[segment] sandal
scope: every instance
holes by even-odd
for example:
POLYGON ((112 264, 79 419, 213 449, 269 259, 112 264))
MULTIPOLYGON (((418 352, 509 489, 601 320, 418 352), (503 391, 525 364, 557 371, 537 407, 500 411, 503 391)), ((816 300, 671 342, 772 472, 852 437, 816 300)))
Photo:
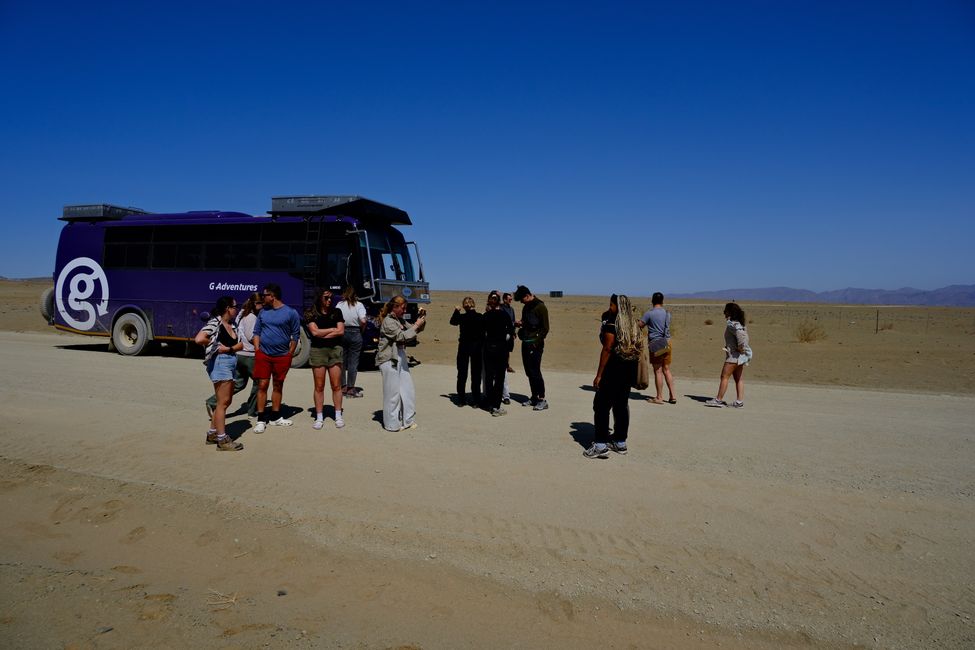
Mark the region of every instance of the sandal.
POLYGON ((662 404, 665 402, 662 400, 658 400, 654 398, 647 398, 647 401, 653 404, 662 404))
POLYGON ((674 398, 670 398, 667 402, 669 404, 676 404, 677 402, 678 401, 674 398))

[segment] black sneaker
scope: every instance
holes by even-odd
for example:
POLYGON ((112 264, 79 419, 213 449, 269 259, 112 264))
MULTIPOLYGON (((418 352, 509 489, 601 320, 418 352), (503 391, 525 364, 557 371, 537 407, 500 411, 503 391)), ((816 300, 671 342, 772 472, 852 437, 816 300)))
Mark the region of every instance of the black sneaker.
POLYGON ((609 450, 622 455, 626 455, 628 451, 627 445, 625 441, 610 441, 607 445, 609 450))

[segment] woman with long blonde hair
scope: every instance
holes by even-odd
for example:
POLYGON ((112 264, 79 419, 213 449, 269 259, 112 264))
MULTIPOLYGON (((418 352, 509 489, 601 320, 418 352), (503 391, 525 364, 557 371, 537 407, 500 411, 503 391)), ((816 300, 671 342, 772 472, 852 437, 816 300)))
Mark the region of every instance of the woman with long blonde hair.
POLYGON ((398 431, 415 428, 415 391, 406 351, 406 343, 416 339, 417 334, 425 328, 426 318, 425 313, 421 308, 418 312, 418 317, 412 325, 407 324, 404 317, 407 307, 407 299, 401 295, 397 295, 384 305, 379 315, 380 325, 380 335, 375 362, 381 373, 383 385, 383 426, 388 431, 398 431))
POLYGON ((638 362, 643 338, 639 333, 628 296, 613 294, 610 299, 610 307, 603 315, 599 337, 602 344, 597 371, 592 385, 596 390, 593 404, 595 429, 594 442, 583 454, 588 458, 608 458, 610 450, 620 454, 626 454, 629 422, 629 394, 636 377, 638 362), (609 419, 611 410, 613 415, 614 429, 610 435, 609 419))

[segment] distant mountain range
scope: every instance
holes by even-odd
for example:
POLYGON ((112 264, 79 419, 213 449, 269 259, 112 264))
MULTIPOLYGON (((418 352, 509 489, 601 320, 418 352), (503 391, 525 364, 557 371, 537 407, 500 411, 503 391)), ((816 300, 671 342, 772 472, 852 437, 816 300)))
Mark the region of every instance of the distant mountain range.
POLYGON ((975 307, 975 285, 952 285, 934 290, 922 290, 909 287, 893 290, 850 288, 821 292, 785 287, 778 287, 743 289, 733 289, 668 295, 668 298, 682 298, 736 301, 810 302, 821 303, 888 305, 946 306, 965 307, 975 307))

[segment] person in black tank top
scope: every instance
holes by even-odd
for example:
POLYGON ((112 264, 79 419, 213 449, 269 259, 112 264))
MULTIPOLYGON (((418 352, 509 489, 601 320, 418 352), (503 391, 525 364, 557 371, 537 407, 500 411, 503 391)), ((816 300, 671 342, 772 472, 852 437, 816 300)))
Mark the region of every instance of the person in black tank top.
POLYGON ((204 365, 213 384, 216 397, 216 405, 211 414, 211 424, 206 436, 206 444, 216 444, 219 451, 237 451, 243 448, 242 444, 231 439, 225 432, 226 411, 232 400, 236 363, 236 352, 242 348, 243 344, 237 335, 234 323, 237 311, 237 302, 232 296, 224 296, 218 300, 212 312, 213 316, 194 338, 195 343, 206 347, 204 365))

